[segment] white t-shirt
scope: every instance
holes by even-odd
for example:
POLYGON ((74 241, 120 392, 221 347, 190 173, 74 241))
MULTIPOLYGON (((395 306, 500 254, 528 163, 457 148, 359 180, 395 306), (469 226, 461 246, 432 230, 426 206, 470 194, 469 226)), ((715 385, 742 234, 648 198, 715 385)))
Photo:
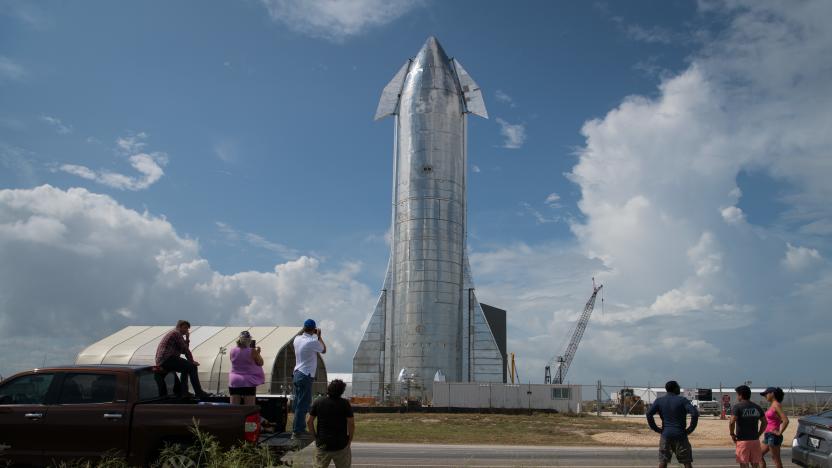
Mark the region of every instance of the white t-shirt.
POLYGON ((323 352, 324 348, 322 343, 318 339, 317 335, 305 333, 294 338, 293 344, 296 358, 296 362, 295 371, 299 371, 314 378, 317 370, 317 353, 323 352))

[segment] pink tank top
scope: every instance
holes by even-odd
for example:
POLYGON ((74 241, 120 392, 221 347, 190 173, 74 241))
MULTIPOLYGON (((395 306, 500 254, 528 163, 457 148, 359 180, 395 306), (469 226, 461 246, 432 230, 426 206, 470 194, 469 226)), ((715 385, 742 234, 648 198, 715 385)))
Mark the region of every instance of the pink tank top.
POLYGON ((231 370, 229 374, 229 388, 249 387, 253 387, 264 383, 265 379, 263 368, 255 363, 251 354, 253 349, 247 348, 233 347, 230 352, 231 370))
POLYGON ((772 406, 765 414, 767 422, 767 426, 764 432, 773 432, 779 430, 781 422, 780 417, 772 406))

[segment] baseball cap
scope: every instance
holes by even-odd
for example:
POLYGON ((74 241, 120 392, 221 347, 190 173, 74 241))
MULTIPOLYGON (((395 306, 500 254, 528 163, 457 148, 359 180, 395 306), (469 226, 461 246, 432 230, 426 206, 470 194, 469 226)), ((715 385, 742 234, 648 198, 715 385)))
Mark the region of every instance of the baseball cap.
POLYGON ((773 393, 776 391, 776 387, 767 387, 764 391, 760 393, 760 395, 764 396, 768 394, 769 393, 773 393))
POLYGON ((316 328, 316 322, 312 319, 306 319, 303 325, 304 327, 305 328, 312 329, 316 328))

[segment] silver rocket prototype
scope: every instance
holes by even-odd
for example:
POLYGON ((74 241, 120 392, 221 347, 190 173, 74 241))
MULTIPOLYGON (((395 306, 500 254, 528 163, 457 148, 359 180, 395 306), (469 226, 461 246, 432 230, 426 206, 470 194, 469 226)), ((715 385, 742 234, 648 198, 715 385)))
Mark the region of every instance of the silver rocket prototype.
POLYGON ((467 170, 466 113, 488 118, 480 89, 458 61, 450 59, 434 37, 429 37, 415 58, 407 61, 384 89, 375 116, 376 120, 392 115, 395 119, 391 254, 381 294, 353 360, 353 394, 382 397, 398 384, 406 385, 410 394, 430 397, 434 380, 454 382, 484 381, 501 382, 503 378, 503 358, 475 294, 466 252, 467 170))

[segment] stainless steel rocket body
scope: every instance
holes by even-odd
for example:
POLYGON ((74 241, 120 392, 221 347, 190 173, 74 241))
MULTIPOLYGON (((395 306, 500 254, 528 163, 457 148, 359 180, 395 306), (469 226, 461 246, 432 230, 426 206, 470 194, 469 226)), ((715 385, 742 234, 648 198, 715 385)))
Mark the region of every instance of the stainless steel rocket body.
POLYGON ((387 116, 395 116, 392 242, 387 274, 376 308, 371 316, 353 360, 353 395, 390 396, 390 388, 406 386, 408 394, 429 397, 435 378, 451 381, 501 381, 504 362, 474 291, 466 253, 466 177, 467 157, 466 113, 487 117, 480 89, 458 61, 449 59, 435 38, 430 37, 415 58, 406 62, 383 91, 376 115, 377 119, 387 116))
POLYGON ((393 243, 393 282, 396 298, 393 310, 392 370, 397 373, 403 368, 419 377, 432 379, 437 370, 442 370, 450 381, 459 381, 460 322, 459 317, 463 278, 463 252, 465 237, 466 192, 465 187, 465 118, 462 94, 449 59, 434 40, 421 50, 411 65, 403 86, 397 120, 397 135, 393 243))

